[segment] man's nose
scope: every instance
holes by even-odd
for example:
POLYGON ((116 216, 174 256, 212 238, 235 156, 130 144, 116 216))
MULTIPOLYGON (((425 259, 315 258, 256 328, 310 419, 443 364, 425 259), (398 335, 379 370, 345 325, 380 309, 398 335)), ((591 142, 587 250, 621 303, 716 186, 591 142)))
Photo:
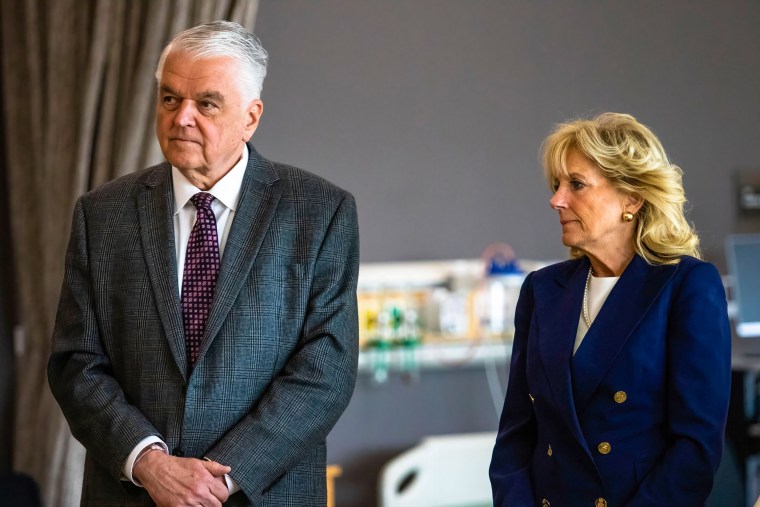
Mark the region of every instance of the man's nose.
POLYGON ((181 102, 175 116, 175 123, 181 127, 191 127, 195 125, 195 116, 197 112, 194 102, 186 99, 181 102))

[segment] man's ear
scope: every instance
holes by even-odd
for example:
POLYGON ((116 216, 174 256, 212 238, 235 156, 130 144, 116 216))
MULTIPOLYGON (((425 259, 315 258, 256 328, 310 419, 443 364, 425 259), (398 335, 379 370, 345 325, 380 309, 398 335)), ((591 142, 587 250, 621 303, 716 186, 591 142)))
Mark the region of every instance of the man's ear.
POLYGON ((259 99, 253 99, 248 105, 245 112, 245 119, 243 141, 248 142, 258 127, 260 118, 263 113, 263 102, 259 99))

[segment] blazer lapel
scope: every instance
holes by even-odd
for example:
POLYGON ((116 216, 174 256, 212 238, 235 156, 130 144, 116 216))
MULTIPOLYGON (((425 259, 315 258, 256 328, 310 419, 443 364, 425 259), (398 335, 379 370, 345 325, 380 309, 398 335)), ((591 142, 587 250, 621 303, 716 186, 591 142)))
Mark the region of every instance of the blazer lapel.
POLYGON ((138 211, 142 244, 151 284, 159 313, 173 357, 179 369, 185 377, 187 368, 186 359, 184 329, 177 280, 176 254, 174 241, 173 208, 173 193, 170 168, 169 164, 160 164, 146 179, 146 189, 138 195, 138 211))
POLYGON ((281 186, 276 184, 279 179, 270 162, 259 155, 249 143, 249 160, 241 190, 240 199, 226 243, 211 309, 207 322, 198 360, 202 359, 214 338, 221 328, 240 291, 247 279, 261 245, 275 214, 282 192, 281 186))
POLYGON ((612 365, 617 355, 667 283, 677 271, 677 265, 667 265, 653 266, 637 255, 633 259, 611 291, 586 335, 573 360, 573 384, 575 405, 578 415, 582 414, 593 393, 612 365))
POLYGON ((589 261, 585 258, 568 263, 568 268, 556 276, 552 283, 540 289, 536 287, 536 302, 542 302, 541 306, 536 308, 539 323, 538 338, 539 353, 558 408, 571 432, 590 455, 578 421, 574 401, 570 365, 581 308, 583 289, 588 271, 589 261))

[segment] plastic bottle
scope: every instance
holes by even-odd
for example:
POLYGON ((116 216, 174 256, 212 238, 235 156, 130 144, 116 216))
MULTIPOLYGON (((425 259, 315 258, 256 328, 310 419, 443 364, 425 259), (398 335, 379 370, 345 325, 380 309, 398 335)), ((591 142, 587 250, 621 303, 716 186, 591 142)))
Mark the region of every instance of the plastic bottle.
POLYGON ((505 247, 485 259, 485 273, 480 295, 480 320, 482 337, 489 338, 507 339, 512 337, 514 326, 514 312, 521 284, 524 278, 524 273, 519 267, 510 247, 507 252, 511 255, 505 255, 505 247))

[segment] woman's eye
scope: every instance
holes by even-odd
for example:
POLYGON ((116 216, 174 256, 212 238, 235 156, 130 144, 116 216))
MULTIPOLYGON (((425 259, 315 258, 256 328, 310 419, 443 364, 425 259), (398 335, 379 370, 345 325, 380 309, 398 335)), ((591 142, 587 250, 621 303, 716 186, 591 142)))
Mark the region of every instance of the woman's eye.
POLYGON ((558 180, 554 180, 551 185, 551 187, 552 191, 556 193, 559 188, 559 182, 558 180))
POLYGON ((573 190, 579 190, 586 186, 585 185, 585 184, 578 180, 571 180, 570 184, 573 190))

